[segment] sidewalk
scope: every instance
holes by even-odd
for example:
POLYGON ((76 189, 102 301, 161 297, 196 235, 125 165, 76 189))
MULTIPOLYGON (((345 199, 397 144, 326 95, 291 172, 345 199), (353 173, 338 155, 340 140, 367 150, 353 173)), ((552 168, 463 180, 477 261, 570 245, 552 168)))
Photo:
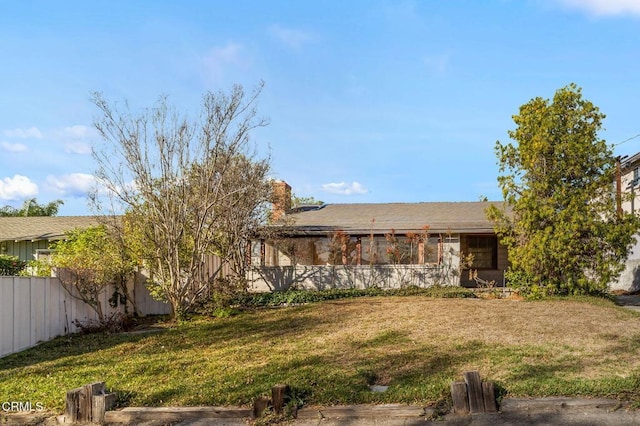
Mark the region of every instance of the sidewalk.
POLYGON ((625 308, 638 312, 640 312, 640 294, 634 294, 632 295, 619 295, 615 297, 616 301, 616 304, 625 308))

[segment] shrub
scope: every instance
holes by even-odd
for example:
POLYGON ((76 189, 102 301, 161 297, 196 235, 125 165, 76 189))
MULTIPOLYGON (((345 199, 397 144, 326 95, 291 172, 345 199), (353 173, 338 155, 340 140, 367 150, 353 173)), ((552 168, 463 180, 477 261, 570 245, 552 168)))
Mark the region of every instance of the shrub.
POLYGON ((16 276, 20 275, 22 271, 26 268, 27 262, 20 260, 18 257, 5 254, 0 254, 0 276, 16 276))
POLYGON ((330 300, 361 297, 388 296, 419 296, 443 298, 460 298, 475 297, 473 292, 462 287, 438 286, 428 288, 424 288, 413 286, 403 288, 386 290, 377 287, 371 287, 364 289, 332 289, 319 291, 311 290, 294 290, 278 291, 263 293, 244 293, 237 295, 232 304, 237 306, 254 308, 301 304, 330 300))
POLYGON ((134 327, 135 323, 133 316, 124 313, 116 312, 106 318, 102 321, 96 320, 88 320, 82 321, 75 319, 73 324, 78 328, 80 332, 84 334, 104 332, 105 333, 116 333, 130 330, 134 327))

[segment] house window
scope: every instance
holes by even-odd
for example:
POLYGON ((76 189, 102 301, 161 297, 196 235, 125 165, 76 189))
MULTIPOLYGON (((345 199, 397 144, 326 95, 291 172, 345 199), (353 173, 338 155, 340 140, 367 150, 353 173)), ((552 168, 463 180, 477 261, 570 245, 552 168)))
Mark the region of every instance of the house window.
POLYGON ((492 235, 470 235, 466 237, 466 254, 473 254, 473 260, 472 269, 497 269, 497 237, 492 235))
POLYGON ((52 249, 36 249, 35 255, 35 259, 42 262, 50 262, 53 251, 52 249))

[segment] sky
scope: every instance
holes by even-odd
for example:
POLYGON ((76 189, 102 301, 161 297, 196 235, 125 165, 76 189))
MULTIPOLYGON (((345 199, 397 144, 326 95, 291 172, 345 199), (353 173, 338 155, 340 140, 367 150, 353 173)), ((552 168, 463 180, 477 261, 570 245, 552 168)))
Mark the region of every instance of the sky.
POLYGON ((234 84, 242 84, 248 92, 264 80, 265 86, 258 100, 259 114, 271 122, 251 135, 259 153, 272 157, 272 177, 288 182, 296 195, 334 203, 358 203, 496 200, 501 199, 494 148, 496 141, 509 142, 508 131, 515 128, 512 117, 521 105, 538 96, 549 100, 557 90, 573 82, 607 116, 600 136, 613 146, 616 155, 630 155, 640 151, 638 104, 640 97, 640 0, 329 0, 317 1, 111 0, 73 1, 24 0, 0 3, 0 205, 18 206, 34 196, 41 203, 63 199, 59 215, 90 215, 86 194, 92 186, 95 166, 90 149, 101 141, 92 124, 100 113, 90 100, 96 91, 112 102, 128 101, 134 112, 152 106, 161 95, 167 95, 171 104, 186 114, 196 114, 205 92, 229 91, 234 84))

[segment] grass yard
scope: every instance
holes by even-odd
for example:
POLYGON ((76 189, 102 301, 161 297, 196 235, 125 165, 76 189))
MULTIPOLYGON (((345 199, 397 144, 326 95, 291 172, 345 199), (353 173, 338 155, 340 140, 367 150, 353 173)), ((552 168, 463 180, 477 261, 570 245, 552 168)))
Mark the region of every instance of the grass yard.
POLYGON ((255 397, 267 393, 275 383, 288 383, 305 404, 402 403, 431 404, 448 400, 450 382, 461 379, 461 372, 477 368, 483 378, 497 382, 501 393, 520 397, 549 395, 615 397, 640 401, 640 316, 602 299, 580 299, 537 301, 462 299, 439 299, 413 296, 409 297, 373 297, 330 301, 286 308, 260 310, 222 319, 201 319, 171 327, 161 333, 108 335, 98 334, 60 338, 27 351, 0 359, 0 400, 42 402, 48 410, 63 411, 65 391, 93 381, 105 381, 110 390, 118 392, 120 406, 250 405, 255 397), (372 384, 389 385, 387 393, 372 393, 368 387, 372 384))

